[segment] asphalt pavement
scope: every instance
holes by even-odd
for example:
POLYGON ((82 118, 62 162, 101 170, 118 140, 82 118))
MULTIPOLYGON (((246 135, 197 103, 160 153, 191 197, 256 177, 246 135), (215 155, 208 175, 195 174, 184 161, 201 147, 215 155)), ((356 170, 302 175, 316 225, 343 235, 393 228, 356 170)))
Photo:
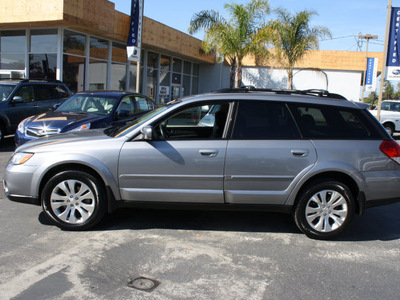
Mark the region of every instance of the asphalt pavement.
MULTIPOLYGON (((65 232, 50 224, 38 206, 11 202, 0 194, 0 299, 55 299, 59 300, 86 299, 284 299, 400 299, 400 203, 370 209, 362 216, 356 216, 349 229, 334 241, 319 241, 309 239, 296 228, 291 216, 277 213, 243 212, 167 211, 125 209, 108 216, 94 230, 82 232, 65 232)), ((10 138, 0 147, 0 169, 3 170, 14 149, 10 138)))

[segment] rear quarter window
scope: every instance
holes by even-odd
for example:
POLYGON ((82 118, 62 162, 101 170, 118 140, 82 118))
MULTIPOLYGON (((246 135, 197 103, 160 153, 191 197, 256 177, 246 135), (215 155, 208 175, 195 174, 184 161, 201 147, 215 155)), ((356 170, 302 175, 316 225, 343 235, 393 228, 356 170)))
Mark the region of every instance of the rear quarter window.
POLYGON ((317 106, 305 104, 291 104, 290 107, 302 134, 304 138, 321 139, 374 139, 381 138, 381 136, 373 123, 361 110, 356 109, 327 106, 317 106))

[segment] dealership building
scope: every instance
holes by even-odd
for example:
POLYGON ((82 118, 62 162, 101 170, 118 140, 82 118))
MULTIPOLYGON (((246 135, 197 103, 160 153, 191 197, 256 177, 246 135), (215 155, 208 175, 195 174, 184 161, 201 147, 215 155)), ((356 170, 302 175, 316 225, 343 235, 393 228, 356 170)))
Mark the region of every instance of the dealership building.
MULTIPOLYGON (((116 10, 113 2, 105 0, 20 0, 16 1, 0 1, 0 78, 56 79, 65 82, 73 92, 85 90, 136 90, 137 64, 127 60, 126 43, 129 27, 130 17, 116 10)), ((191 36, 148 18, 143 18, 142 48, 139 81, 139 92, 147 95, 159 102, 166 102, 179 97, 229 87, 229 66, 226 62, 217 64, 215 55, 205 55, 201 50, 201 41, 191 36)), ((363 74, 365 66, 365 53, 345 51, 311 51, 296 67, 294 74, 294 89, 326 89, 334 93, 342 94, 350 100, 359 100, 363 74)), ((243 84, 264 88, 286 88, 287 79, 286 72, 276 67, 272 68, 267 60, 261 64, 252 57, 246 57, 243 64, 243 84)), ((370 52, 368 57, 377 57, 381 64, 383 57, 382 53, 370 52)))

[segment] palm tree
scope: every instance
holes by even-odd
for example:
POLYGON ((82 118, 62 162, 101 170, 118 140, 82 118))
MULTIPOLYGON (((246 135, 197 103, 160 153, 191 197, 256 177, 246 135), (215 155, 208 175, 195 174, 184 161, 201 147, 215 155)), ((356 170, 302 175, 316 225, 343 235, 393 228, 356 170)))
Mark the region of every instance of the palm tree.
POLYGON ((230 78, 230 87, 240 87, 242 83, 242 62, 244 57, 250 53, 257 57, 263 56, 264 57, 268 55, 268 51, 265 43, 261 42, 265 33, 262 29, 265 25, 264 20, 270 9, 268 0, 253 0, 246 5, 240 5, 235 3, 229 4, 225 4, 224 8, 228 11, 230 18, 229 20, 224 19, 219 13, 213 10, 205 10, 198 13, 193 16, 188 30, 190 34, 196 33, 201 29, 205 29, 205 37, 203 43, 203 48, 206 53, 215 52, 225 57, 228 61, 231 67, 230 78))
POLYGON ((287 71, 288 78, 287 89, 293 89, 293 70, 296 63, 306 55, 309 50, 318 49, 319 47, 319 39, 324 37, 331 38, 330 30, 325 27, 320 26, 312 27, 309 24, 312 16, 317 15, 317 12, 304 10, 299 12, 294 15, 284 9, 277 9, 278 19, 270 22, 266 28, 268 31, 275 49, 274 57, 276 62, 287 71))

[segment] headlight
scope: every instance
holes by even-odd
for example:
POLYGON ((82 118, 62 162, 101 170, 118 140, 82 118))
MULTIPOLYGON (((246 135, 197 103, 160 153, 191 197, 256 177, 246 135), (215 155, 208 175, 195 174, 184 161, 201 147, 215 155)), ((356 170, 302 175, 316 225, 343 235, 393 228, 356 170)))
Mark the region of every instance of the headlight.
POLYGON ((25 132, 25 124, 27 119, 22 120, 18 125, 18 129, 17 127, 18 132, 22 133, 23 135, 25 132))
POLYGON ((19 152, 19 153, 14 154, 11 160, 12 163, 16 165, 19 165, 24 163, 30 159, 34 154, 32 153, 23 152, 19 152))
POLYGON ((90 129, 90 125, 92 124, 88 123, 86 124, 84 124, 78 127, 71 130, 70 132, 79 131, 85 130, 89 130, 90 129))

